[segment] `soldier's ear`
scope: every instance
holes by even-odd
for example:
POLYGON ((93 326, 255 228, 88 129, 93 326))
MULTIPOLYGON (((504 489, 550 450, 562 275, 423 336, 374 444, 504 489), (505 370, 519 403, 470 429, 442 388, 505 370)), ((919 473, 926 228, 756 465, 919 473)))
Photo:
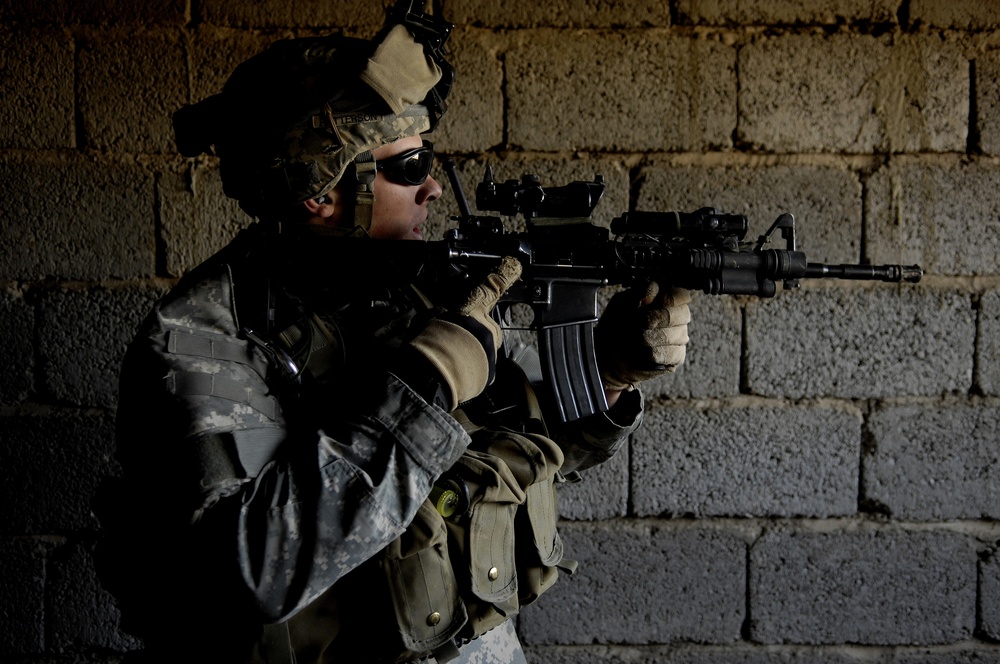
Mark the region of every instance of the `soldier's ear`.
POLYGON ((341 216, 341 207, 335 190, 322 196, 312 199, 308 199, 302 204, 306 211, 307 215, 316 221, 320 221, 325 224, 336 225, 339 221, 341 216))

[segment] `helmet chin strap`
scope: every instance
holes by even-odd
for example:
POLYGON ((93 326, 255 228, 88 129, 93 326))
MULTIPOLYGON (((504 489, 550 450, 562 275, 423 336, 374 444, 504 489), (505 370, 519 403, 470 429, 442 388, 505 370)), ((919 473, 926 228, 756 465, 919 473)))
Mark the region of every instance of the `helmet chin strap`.
POLYGON ((374 183, 376 172, 376 163, 371 151, 365 151, 354 158, 357 184, 354 207, 354 222, 356 228, 360 228, 367 232, 371 229, 373 209, 375 199, 374 188, 374 183))

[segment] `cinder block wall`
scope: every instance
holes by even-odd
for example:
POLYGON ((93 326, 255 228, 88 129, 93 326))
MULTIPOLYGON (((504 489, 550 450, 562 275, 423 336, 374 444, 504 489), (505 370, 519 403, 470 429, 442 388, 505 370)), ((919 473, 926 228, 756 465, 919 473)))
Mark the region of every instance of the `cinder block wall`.
MULTIPOLYGON (((1000 662, 1000 267, 1000 6, 992 0, 552 0, 439 0, 456 29, 451 43, 460 78, 437 146, 457 158, 470 192, 487 162, 505 179, 533 171, 553 185, 604 174, 609 190, 595 217, 603 224, 627 209, 688 210, 707 205, 750 216, 756 234, 786 210, 797 217, 801 249, 824 262, 919 262, 928 272, 919 287, 811 283, 767 301, 699 295, 694 302, 689 359, 679 372, 648 386, 649 420, 624 453, 561 494, 567 550, 582 566, 518 619, 532 663, 636 662, 1000 662)), ((114 603, 97 586, 90 556, 96 526, 87 501, 111 463, 117 363, 141 314, 178 276, 225 243, 247 221, 223 194, 213 159, 183 160, 172 151, 170 112, 217 89, 237 62, 280 37, 339 31, 370 36, 381 23, 384 0, 54 0, 1 0, 0 13, 0 469, 0 661, 112 661, 137 644, 117 631, 114 603)), ((457 210, 446 184, 433 223, 438 232, 457 210)))

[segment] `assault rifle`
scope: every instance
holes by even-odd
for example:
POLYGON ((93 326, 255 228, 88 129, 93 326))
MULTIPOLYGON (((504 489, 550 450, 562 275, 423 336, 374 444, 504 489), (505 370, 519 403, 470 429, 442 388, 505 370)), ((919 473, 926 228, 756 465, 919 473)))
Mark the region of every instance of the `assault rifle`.
POLYGON ((528 304, 535 312, 529 328, 537 330, 542 371, 562 421, 571 421, 608 408, 598 370, 594 342, 594 325, 598 318, 597 298, 600 287, 651 280, 704 293, 774 297, 778 281, 787 289, 798 287, 800 279, 827 278, 917 283, 923 275, 920 266, 878 265, 831 265, 808 262, 805 254, 796 248, 794 216, 784 213, 756 241, 744 241, 748 231, 748 217, 705 208, 690 212, 627 212, 613 220, 609 230, 588 220, 606 189, 602 177, 555 187, 543 187, 537 175, 524 175, 521 180, 495 181, 490 167, 476 190, 477 209, 507 216, 523 215, 527 232, 507 232, 500 217, 472 214, 452 160, 445 160, 445 168, 459 204, 458 227, 447 232, 444 242, 427 242, 432 255, 444 255, 451 264, 471 268, 482 261, 495 262, 505 255, 515 256, 524 264, 522 278, 502 299, 498 308, 506 315, 515 304, 528 304), (782 248, 770 247, 776 233, 782 239, 782 248))

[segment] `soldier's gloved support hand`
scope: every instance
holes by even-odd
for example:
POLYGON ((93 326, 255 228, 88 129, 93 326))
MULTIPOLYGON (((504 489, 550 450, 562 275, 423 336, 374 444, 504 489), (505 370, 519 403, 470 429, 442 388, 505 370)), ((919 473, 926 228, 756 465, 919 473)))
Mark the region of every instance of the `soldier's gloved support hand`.
POLYGON ((503 334, 499 325, 490 315, 498 300, 521 275, 521 264, 513 257, 505 257, 497 268, 473 291, 462 305, 431 320, 423 330, 410 342, 410 347, 420 358, 415 365, 403 369, 401 378, 426 398, 430 395, 442 407, 449 411, 481 393, 494 379, 497 354, 503 342, 503 334), (414 374, 420 372, 420 364, 433 368, 433 376, 417 378, 414 374), (429 390, 428 381, 437 381, 436 390, 429 390))
POLYGON ((595 331, 599 366, 606 390, 624 390, 636 384, 676 370, 685 359, 688 336, 687 326, 690 321, 690 293, 684 289, 661 289, 657 283, 652 282, 644 288, 629 289, 617 294, 612 298, 601 317, 595 331))

